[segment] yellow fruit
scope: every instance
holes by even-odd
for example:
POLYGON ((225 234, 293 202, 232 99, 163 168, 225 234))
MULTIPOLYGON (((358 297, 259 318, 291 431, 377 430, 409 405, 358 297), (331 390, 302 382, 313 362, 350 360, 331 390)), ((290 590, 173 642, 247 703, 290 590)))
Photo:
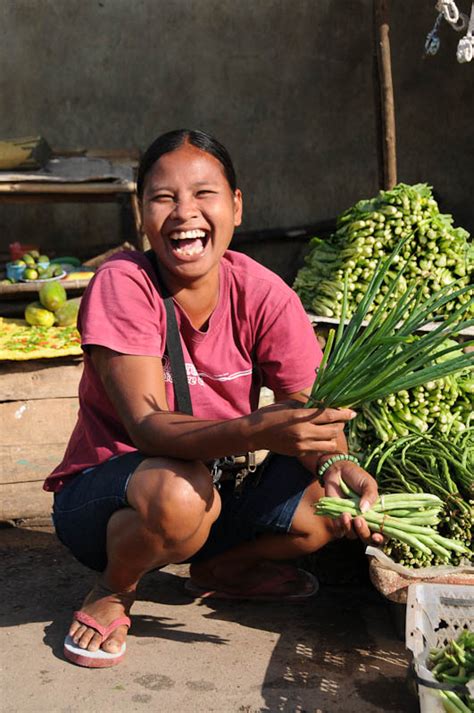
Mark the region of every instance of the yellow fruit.
POLYGON ((54 313, 44 308, 40 302, 33 302, 28 305, 25 310, 25 319, 29 325, 36 326, 51 327, 55 321, 55 317, 54 313))
POLYGON ((39 292, 39 300, 44 307, 54 312, 66 302, 67 296, 65 288, 57 281, 47 283, 43 284, 39 292))

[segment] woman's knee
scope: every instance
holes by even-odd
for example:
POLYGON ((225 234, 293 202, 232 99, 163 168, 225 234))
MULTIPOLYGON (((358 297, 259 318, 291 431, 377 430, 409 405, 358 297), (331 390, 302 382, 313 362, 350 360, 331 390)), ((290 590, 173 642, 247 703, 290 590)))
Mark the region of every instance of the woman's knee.
POLYGON ((304 554, 314 552, 330 542, 340 537, 335 525, 335 521, 328 517, 316 516, 314 512, 315 503, 325 494, 323 489, 315 480, 307 489, 295 513, 292 524, 291 533, 300 537, 301 546, 304 550, 304 554))
POLYGON ((219 497, 213 486, 210 472, 204 464, 197 461, 191 462, 153 458, 145 461, 137 468, 130 481, 127 493, 128 502, 138 513, 146 528, 152 532, 162 535, 168 544, 175 544, 189 538, 198 530, 206 516, 215 519, 216 505, 215 499, 219 497))

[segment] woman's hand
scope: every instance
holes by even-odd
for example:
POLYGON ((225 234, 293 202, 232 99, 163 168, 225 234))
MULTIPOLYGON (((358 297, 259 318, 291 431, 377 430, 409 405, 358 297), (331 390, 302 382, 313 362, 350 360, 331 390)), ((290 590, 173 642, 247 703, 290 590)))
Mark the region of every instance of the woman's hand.
POLYGON ((325 453, 331 454, 340 452, 340 441, 345 424, 356 415, 351 409, 319 408, 302 408, 301 403, 293 400, 278 402, 260 409, 252 414, 250 426, 253 440, 252 450, 267 449, 280 454, 299 457, 303 457, 310 454, 325 453))
MULTIPOLYGON (((360 495, 360 512, 367 512, 377 500, 378 496, 377 483, 373 477, 357 464, 351 461, 341 460, 330 466, 324 477, 325 487, 325 495, 333 497, 344 497, 340 484, 341 477, 351 490, 360 495)), ((380 533, 371 533, 367 524, 362 516, 353 518, 348 513, 344 513, 335 522, 336 532, 342 537, 354 538, 358 537, 367 544, 372 544, 376 546, 383 544, 384 538, 380 533)))

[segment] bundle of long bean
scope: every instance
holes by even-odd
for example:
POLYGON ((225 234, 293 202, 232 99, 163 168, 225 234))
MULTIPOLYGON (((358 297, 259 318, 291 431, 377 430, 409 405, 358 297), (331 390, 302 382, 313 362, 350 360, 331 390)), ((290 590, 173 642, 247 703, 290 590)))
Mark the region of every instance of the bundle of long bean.
MULTIPOLYGON (((444 349, 439 346, 451 335, 474 324, 474 320, 465 317, 474 307, 473 287, 465 286, 453 291, 451 285, 443 287, 434 295, 424 298, 422 286, 417 289, 413 283, 391 308, 389 303, 403 276, 404 268, 399 271, 391 282, 389 289, 376 308, 367 327, 363 329, 363 324, 384 280, 405 243, 401 242, 384 262, 380 264, 347 327, 344 323, 347 311, 347 279, 343 295, 340 322, 337 331, 330 330, 321 363, 307 405, 311 406, 354 407, 452 374, 474 365, 474 353, 465 353, 443 361, 444 356, 460 349, 456 342, 444 349), (427 326, 442 309, 462 297, 464 301, 449 313, 435 328, 416 337, 414 333, 427 326)), ((474 344, 473 339, 465 345, 474 344)))
MULTIPOLYGON (((364 466, 376 479, 381 493, 388 492, 412 493, 429 492, 439 497, 443 503, 439 516, 438 531, 443 535, 463 545, 469 552, 468 558, 473 558, 472 545, 474 534, 474 471, 472 465, 474 446, 474 429, 470 427, 453 439, 438 437, 427 434, 420 436, 412 435, 398 439, 391 444, 380 444, 364 462, 364 466)), ((416 551, 407 543, 394 542, 388 541, 384 546, 384 552, 398 563, 414 567, 444 564, 446 559, 438 557, 436 552, 429 555, 416 551)), ((459 553, 453 551, 450 558, 450 564, 457 565, 460 561, 459 553)))
POLYGON ((436 528, 439 521, 439 513, 443 503, 436 495, 425 493, 388 494, 381 496, 377 502, 369 511, 362 513, 359 506, 360 498, 342 483, 340 484, 346 497, 342 498, 325 496, 315 504, 315 514, 332 518, 337 518, 347 511, 352 517, 363 517, 372 532, 382 533, 386 538, 398 540, 427 555, 435 553, 444 561, 449 562, 453 551, 465 556, 469 554, 468 550, 457 541, 441 536, 436 528))
MULTIPOLYGON (((313 238, 305 265, 296 276, 294 287, 306 308, 321 316, 340 317, 344 275, 348 275, 348 316, 353 314, 377 268, 377 261, 390 253, 401 238, 407 238, 407 244, 398 257, 398 264, 406 263, 407 270, 391 300, 393 305, 411 282, 422 282, 425 297, 458 280, 467 286, 472 262, 468 233, 463 228, 454 228, 452 216, 440 213, 430 186, 423 184, 413 185, 399 184, 389 191, 381 191, 374 199, 361 201, 338 217, 336 232, 327 239, 313 238)), ((368 318, 387 290, 394 273, 388 273, 376 301, 368 312, 368 318)), ((464 299, 460 294, 457 299, 444 307, 447 312, 464 299)))
MULTIPOLYGON (((463 630, 456 639, 452 639, 442 648, 433 648, 430 652, 427 662, 428 667, 437 681, 453 686, 460 687, 466 684, 474 678, 474 633, 463 630)), ((439 691, 440 697, 444 708, 447 713, 471 713, 474 709, 474 698, 465 690, 461 689, 457 692, 448 689, 439 691)))

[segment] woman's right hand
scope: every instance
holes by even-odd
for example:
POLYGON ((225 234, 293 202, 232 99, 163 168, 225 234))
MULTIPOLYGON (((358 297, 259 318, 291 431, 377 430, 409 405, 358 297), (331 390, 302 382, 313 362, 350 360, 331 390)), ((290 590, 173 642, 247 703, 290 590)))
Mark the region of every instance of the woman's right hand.
POLYGON ((252 441, 254 441, 254 450, 267 449, 273 452, 285 455, 300 457, 316 453, 335 453, 340 452, 340 439, 346 423, 356 416, 355 412, 350 409, 323 408, 302 408, 301 401, 287 400, 275 403, 255 411, 251 416, 252 441))

